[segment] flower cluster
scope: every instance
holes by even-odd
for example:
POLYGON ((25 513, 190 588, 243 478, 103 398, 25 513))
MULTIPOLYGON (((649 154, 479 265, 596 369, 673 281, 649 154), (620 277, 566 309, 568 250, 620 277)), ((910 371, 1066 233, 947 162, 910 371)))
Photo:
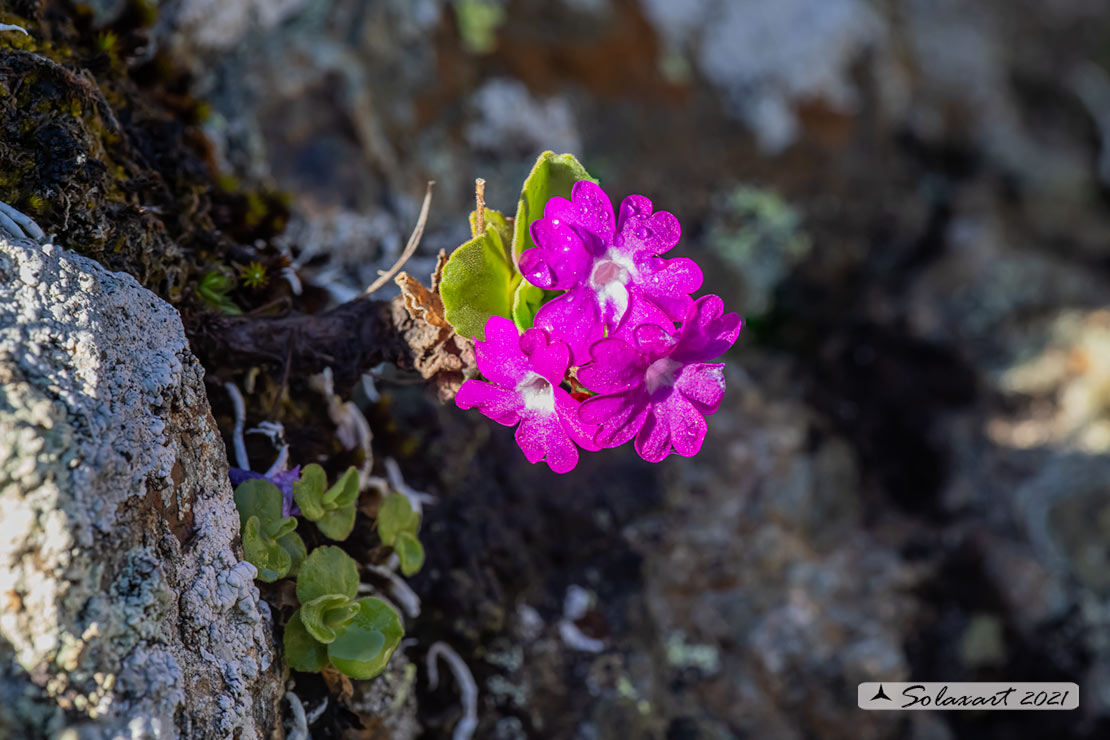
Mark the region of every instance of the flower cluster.
POLYGON ((554 472, 568 472, 578 463, 578 448, 593 450, 618 446, 632 439, 642 458, 657 463, 673 452, 689 457, 699 452, 706 433, 705 415, 716 412, 724 396, 724 365, 710 363, 734 345, 741 327, 739 315, 725 312, 719 296, 690 297, 702 284, 702 272, 691 259, 661 257, 678 243, 681 226, 671 213, 653 210, 649 199, 635 194, 624 199, 615 218, 611 202, 600 186, 585 180, 574 183, 570 199, 555 196, 545 203, 544 217, 533 221, 530 233, 536 246, 520 253, 520 271, 531 284, 549 291, 562 291, 539 308, 532 328, 520 333, 512 320, 492 315, 485 324, 485 340, 476 342, 477 367, 488 381, 467 380, 455 399, 462 409, 474 408, 500 424, 517 427, 516 440, 530 462, 546 461, 554 472))

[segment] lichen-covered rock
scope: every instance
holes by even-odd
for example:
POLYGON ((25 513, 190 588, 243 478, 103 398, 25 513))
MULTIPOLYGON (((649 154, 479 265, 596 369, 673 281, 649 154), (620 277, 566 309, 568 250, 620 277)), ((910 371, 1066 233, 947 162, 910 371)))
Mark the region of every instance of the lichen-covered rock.
POLYGON ((92 261, 52 245, 0 238, 0 530, 0 737, 52 736, 69 727, 81 738, 121 737, 254 738, 270 736, 277 721, 281 663, 275 654, 268 610, 253 584, 254 569, 234 552, 239 523, 231 498, 224 449, 204 395, 202 369, 189 350, 178 313, 128 275, 110 272, 92 261))
POLYGON ((403 653, 398 652, 391 660, 384 673, 372 681, 352 681, 353 694, 346 702, 349 709, 364 718, 372 718, 374 731, 386 733, 391 740, 410 740, 419 734, 420 727, 417 717, 417 697, 416 690, 417 668, 403 653))

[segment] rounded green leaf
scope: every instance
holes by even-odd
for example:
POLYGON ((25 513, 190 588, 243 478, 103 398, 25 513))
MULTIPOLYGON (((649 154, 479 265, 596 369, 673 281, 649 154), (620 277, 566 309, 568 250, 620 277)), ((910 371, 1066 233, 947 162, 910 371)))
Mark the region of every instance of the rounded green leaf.
POLYGON ((276 541, 281 538, 292 532, 296 529, 297 523, 295 517, 285 517, 263 525, 263 530, 266 536, 276 541))
MULTIPOLYGON (((485 225, 487 228, 491 227, 495 229, 499 236, 503 245, 507 248, 511 245, 512 237, 512 226, 511 221, 500 212, 489 208, 485 208, 483 213, 485 225)), ((471 211, 469 218, 472 237, 478 236, 477 211, 471 211)), ((507 254, 507 258, 511 259, 511 255, 507 254)))
POLYGON ((312 522, 319 519, 325 512, 322 500, 326 485, 326 474, 320 465, 314 463, 305 466, 302 470, 300 479, 294 482, 292 487, 294 499, 305 517, 312 522))
POLYGON ((415 534, 419 527, 420 517, 413 510, 410 502, 406 496, 400 493, 394 493, 384 499, 379 509, 377 522, 380 536, 383 543, 389 546, 393 546, 399 532, 408 531, 415 534))
POLYGON ((518 204, 514 226, 512 249, 513 260, 515 265, 522 250, 536 246, 530 235, 530 225, 536 220, 543 217, 544 207, 549 199, 556 196, 569 198, 574 183, 581 180, 596 182, 574 156, 570 154, 557 155, 553 152, 547 151, 540 155, 525 181, 518 204))
POLYGON ((359 606, 343 595, 337 594, 323 595, 301 606, 300 613, 303 624, 310 635, 320 642, 326 644, 332 642, 336 638, 337 632, 353 619, 359 610, 359 606))
POLYGON ((522 279, 515 289, 512 310, 512 319, 518 328, 522 331, 532 328, 534 324, 534 318, 540 307, 550 298, 561 293, 556 291, 546 291, 522 279))
POLYGON ((385 602, 378 598, 366 597, 358 601, 360 611, 327 648, 328 655, 332 663, 339 671, 355 679, 370 679, 382 672, 405 635, 397 612, 385 602))
POLYGON ((297 597, 303 605, 323 595, 341 594, 352 600, 356 596, 359 579, 357 565, 354 560, 338 547, 332 545, 315 548, 302 565, 297 578, 297 597))
POLYGON ((318 672, 328 665, 327 647, 313 638, 306 628, 301 618, 301 610, 296 611, 285 628, 283 639, 286 661, 295 670, 307 672, 318 672))
POLYGON ((357 469, 351 465, 329 490, 323 494, 322 500, 325 510, 332 510, 352 505, 357 498, 359 490, 359 478, 357 469))
POLYGON ((421 542, 411 533, 407 531, 401 531, 397 536, 393 546, 399 557, 402 574, 408 577, 416 573, 422 568, 425 558, 425 552, 421 542))
POLYGON ((316 525, 323 534, 334 541, 343 541, 350 535, 353 530, 356 518, 356 510, 354 502, 343 508, 329 511, 322 517, 316 521, 316 525))
POLYGON ((484 325, 490 317, 496 315, 508 318, 511 314, 513 289, 518 276, 496 228, 490 225, 485 234, 477 236, 455 249, 443 270, 439 291, 444 307, 444 316, 460 336, 484 339, 484 325))
POLYGON ((236 487, 233 498, 240 516, 241 527, 245 527, 247 519, 256 515, 263 526, 279 521, 283 518, 283 497, 280 489, 268 480, 259 478, 246 480, 236 487))
POLYGON ((275 541, 264 534, 257 516, 251 516, 244 527, 242 535, 244 554, 245 559, 256 567, 258 572, 257 579, 266 582, 273 582, 288 574, 292 563, 291 555, 275 541))
POLYGON ((307 553, 306 547, 301 537, 295 532, 290 532, 281 537, 277 540, 277 544, 289 554, 291 561, 290 567, 287 575, 295 577, 298 573, 301 565, 305 560, 307 553))

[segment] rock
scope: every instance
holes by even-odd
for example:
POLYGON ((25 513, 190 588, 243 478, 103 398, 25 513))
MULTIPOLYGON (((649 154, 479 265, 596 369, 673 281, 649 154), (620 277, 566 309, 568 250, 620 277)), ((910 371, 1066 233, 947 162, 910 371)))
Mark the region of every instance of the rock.
POLYGON ((0 239, 0 518, 4 533, 0 544, 0 737, 55 736, 67 727, 82 738, 132 737, 269 738, 277 723, 282 664, 275 654, 269 611, 253 584, 254 568, 237 556, 238 520, 231 498, 225 453, 204 392, 202 368, 190 352, 178 313, 131 277, 49 244, 0 239))
POLYGON ((572 109, 565 99, 557 97, 538 99, 532 96, 522 82, 506 78, 493 78, 475 92, 472 105, 479 117, 466 128, 465 134, 468 143, 477 150, 494 154, 517 152, 523 157, 545 149, 551 149, 558 152, 577 152, 582 150, 581 138, 578 132, 572 109))
POLYGON ((643 0, 644 8, 670 48, 684 51, 697 41, 696 63, 708 80, 717 87, 730 110, 753 129, 763 152, 773 154, 795 142, 802 132, 795 108, 803 101, 819 100, 836 111, 852 114, 858 105, 858 95, 849 78, 850 65, 882 42, 887 32, 879 16, 865 3, 858 0, 829 0, 817 4, 803 0, 789 0, 768 6, 753 0, 723 3, 716 0, 643 0))
POLYGON ((298 11, 306 4, 305 0, 172 0, 165 4, 160 21, 163 30, 172 28, 173 34, 172 39, 179 42, 171 45, 179 59, 188 59, 189 52, 195 52, 200 57, 207 53, 229 49, 250 33, 263 32, 277 25, 298 11))
POLYGON ((419 734, 420 726, 417 717, 417 706, 416 687, 417 668, 400 650, 391 660, 385 672, 372 681, 352 681, 353 694, 347 703, 349 709, 362 717, 374 718, 376 730, 384 730, 392 740, 410 740, 419 734))

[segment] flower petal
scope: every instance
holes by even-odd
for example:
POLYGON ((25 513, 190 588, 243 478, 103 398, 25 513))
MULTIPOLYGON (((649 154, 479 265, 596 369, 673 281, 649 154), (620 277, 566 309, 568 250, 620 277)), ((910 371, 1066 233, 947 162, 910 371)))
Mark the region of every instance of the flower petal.
POLYGON ((458 407, 464 409, 477 408, 485 416, 505 426, 512 426, 520 422, 520 410, 522 405, 518 394, 514 391, 489 383, 472 379, 465 380, 457 393, 455 400, 458 407))
POLYGON ((653 208, 651 200, 644 195, 628 195, 622 201, 618 210, 617 233, 624 233, 626 229, 636 225, 643 219, 651 215, 653 208))
POLYGON ((643 355, 651 360, 658 359, 669 355, 676 344, 676 339, 665 327, 654 324, 645 323, 635 327, 635 339, 637 347, 643 355))
POLYGON ((672 354, 672 358, 687 364, 704 362, 714 359, 728 350, 736 341, 741 328, 741 318, 735 313, 725 314, 722 299, 715 295, 707 295, 696 300, 689 310, 680 330, 678 344, 672 354))
POLYGON ((516 440, 529 462, 536 463, 544 459, 555 473, 565 473, 573 469, 578 461, 578 449, 566 432, 557 414, 545 414, 525 418, 517 429, 515 436, 516 440))
POLYGON ((667 252, 677 245, 681 235, 681 229, 678 219, 672 214, 666 211, 651 212, 651 201, 642 196, 629 196, 622 201, 620 212, 620 225, 614 242, 630 255, 659 255, 667 252))
POLYGON ((571 440, 584 449, 594 451, 601 449, 594 440, 599 428, 597 424, 588 424, 580 419, 579 410, 582 402, 575 399, 562 388, 555 388, 556 411, 564 428, 571 440))
POLYGON ((659 462, 669 455, 671 450, 670 435, 670 427, 666 420, 659 417, 658 413, 654 411, 647 414, 645 421, 636 436, 634 445, 637 452, 643 459, 649 462, 659 462))
POLYGON ((532 284, 542 288, 549 288, 557 282, 555 272, 549 264, 545 251, 540 248, 531 248, 523 250, 519 257, 519 268, 524 277, 532 284))
POLYGON ((653 325, 667 332, 674 332, 674 322, 663 310, 641 292, 638 287, 633 286, 629 293, 629 309, 615 331, 611 331, 611 336, 622 339, 631 344, 636 345, 636 328, 645 325, 653 325))
POLYGON ((589 348, 592 343, 603 336, 604 328, 600 321, 599 310, 595 293, 586 286, 580 286, 553 299, 541 307, 535 316, 534 325, 547 330, 555 337, 567 343, 571 351, 572 364, 581 364, 589 360, 589 348))
POLYGON ((656 418, 668 424, 670 443, 678 454, 687 457, 693 456, 700 450, 707 432, 707 424, 703 414, 680 393, 672 393, 666 400, 655 406, 656 418))
POLYGON ((543 328, 533 328, 524 332, 519 341, 520 348, 527 358, 533 371, 541 375, 553 385, 557 386, 563 381, 570 363, 570 351, 568 346, 563 342, 550 339, 549 334, 543 328))
POLYGON ((648 412, 647 395, 637 389, 619 393, 594 397, 583 401, 579 409, 579 418, 587 424, 598 424, 600 427, 594 438, 597 445, 604 448, 616 447, 632 439, 640 429, 648 412))
POLYGON ((579 382, 594 393, 614 393, 630 389, 642 383, 644 370, 648 362, 637 349, 619 338, 605 338, 593 343, 590 348, 590 354, 592 361, 579 369, 577 375, 579 382))
POLYGON ((677 377, 674 387, 700 411, 704 414, 711 414, 717 411, 724 396, 725 390, 724 364, 695 364, 686 366, 677 377))
POLYGON ((686 258, 665 259, 652 256, 640 259, 640 276, 635 286, 643 292, 645 296, 667 313, 668 317, 675 321, 683 321, 693 302, 689 295, 699 290, 703 282, 703 272, 693 260, 686 258))
POLYGON ((562 198, 558 203, 553 197, 545 208, 545 218, 551 218, 547 208, 552 208, 559 220, 564 221, 595 237, 598 245, 603 249, 612 243, 615 232, 615 221, 612 203, 600 186, 586 179, 575 183, 572 188, 570 208, 567 208, 567 202, 562 198))
POLYGON ((617 280, 606 282, 600 289, 595 287, 594 292, 599 304, 602 323, 607 327, 617 327, 628 312, 630 305, 630 297, 628 286, 617 280))
POLYGON ((531 283, 545 289, 566 290, 588 278, 593 264, 593 256, 588 250, 582 239, 571 225, 560 220, 543 218, 534 221, 531 226, 531 236, 537 247, 524 250, 519 257, 521 271, 531 283))
POLYGON ((485 341, 475 341, 476 360, 478 367, 483 376, 500 385, 512 388, 526 375, 530 368, 527 358, 520 348, 520 333, 512 320, 496 315, 488 319, 484 329, 485 341))

